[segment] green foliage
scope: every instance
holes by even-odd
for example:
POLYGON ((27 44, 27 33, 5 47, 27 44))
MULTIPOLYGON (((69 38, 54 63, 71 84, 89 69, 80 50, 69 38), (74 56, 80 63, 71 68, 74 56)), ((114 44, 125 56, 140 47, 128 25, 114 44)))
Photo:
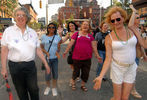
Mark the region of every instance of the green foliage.
POLYGON ((2 32, 3 27, 4 26, 0 24, 0 32, 2 32))
POLYGON ((58 26, 58 22, 54 21, 51 22, 53 23, 57 26, 58 26))
POLYGON ((106 11, 104 12, 107 13, 112 6, 117 6, 121 7, 127 11, 128 15, 132 13, 132 11, 129 7, 130 3, 129 1, 131 0, 120 0, 120 2, 116 1, 118 0, 113 0, 113 5, 108 7, 106 11))
POLYGON ((115 4, 119 1, 116 0, 111 1, 113 2, 113 5, 117 5, 115 4))
POLYGON ((70 16, 71 21, 73 18, 74 20, 74 15, 72 13, 70 16))
POLYGON ((29 21, 28 26, 35 30, 40 29, 41 28, 41 24, 36 22, 30 22, 29 21))
MULTIPOLYGON (((1 4, 0 2, 0 10, 1 12, 5 12, 8 16, 12 16, 13 14, 14 9, 16 8, 18 4, 17 1, 18 0, 6 0, 8 1, 4 0, 0 0, 1 4)), ((4 15, 3 17, 5 17, 4 15)))
POLYGON ((144 26, 146 26, 147 28, 147 21, 146 21, 144 26))

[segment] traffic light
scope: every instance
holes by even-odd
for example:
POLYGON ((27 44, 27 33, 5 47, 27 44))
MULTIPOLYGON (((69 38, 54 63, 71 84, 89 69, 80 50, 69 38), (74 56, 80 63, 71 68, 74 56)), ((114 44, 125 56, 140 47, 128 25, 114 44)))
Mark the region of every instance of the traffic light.
POLYGON ((40 3, 40 8, 42 8, 42 1, 40 0, 39 5, 40 3))

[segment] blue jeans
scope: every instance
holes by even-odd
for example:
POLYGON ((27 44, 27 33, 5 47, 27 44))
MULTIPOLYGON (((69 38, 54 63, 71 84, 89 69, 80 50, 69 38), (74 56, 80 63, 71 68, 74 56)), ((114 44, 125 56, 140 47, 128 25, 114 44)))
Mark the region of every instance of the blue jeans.
POLYGON ((15 62, 9 61, 8 63, 10 72, 12 79, 14 85, 18 95, 19 99, 20 100, 29 100, 28 92, 30 95, 31 100, 39 100, 39 89, 37 83, 37 70, 35 64, 35 62, 34 61, 26 62, 15 62))
POLYGON ((98 50, 98 52, 103 61, 102 63, 99 63, 98 61, 96 72, 96 76, 100 76, 99 75, 102 69, 103 64, 105 59, 105 51, 98 50))
POLYGON ((139 58, 136 57, 135 61, 138 67, 139 63, 139 58))
POLYGON ((50 74, 45 73, 45 77, 46 81, 50 81, 51 79, 51 74, 53 78, 53 79, 57 80, 58 78, 58 59, 56 58, 54 59, 49 59, 48 63, 50 67, 51 72, 50 73, 50 74))

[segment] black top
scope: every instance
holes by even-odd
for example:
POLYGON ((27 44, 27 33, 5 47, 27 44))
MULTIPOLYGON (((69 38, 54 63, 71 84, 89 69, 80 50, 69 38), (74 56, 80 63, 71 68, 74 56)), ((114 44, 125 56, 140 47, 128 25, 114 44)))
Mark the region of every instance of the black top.
POLYGON ((105 51, 105 37, 111 32, 108 31, 104 33, 102 32, 98 32, 95 37, 95 41, 98 41, 97 46, 97 50, 105 51))

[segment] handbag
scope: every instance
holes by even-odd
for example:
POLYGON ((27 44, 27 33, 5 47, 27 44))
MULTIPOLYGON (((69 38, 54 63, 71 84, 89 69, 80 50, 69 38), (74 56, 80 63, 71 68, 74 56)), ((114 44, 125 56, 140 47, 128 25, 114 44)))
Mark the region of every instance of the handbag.
POLYGON ((73 64, 73 61, 72 56, 74 48, 76 44, 77 38, 79 33, 77 33, 77 35, 74 45, 72 47, 71 51, 70 51, 68 56, 67 59, 67 63, 69 64, 73 64))
MULTIPOLYGON (((52 41, 50 42, 49 40, 49 43, 51 43, 48 49, 48 53, 50 49, 55 36, 54 34, 52 41)), ((44 70, 45 70, 45 67, 43 63, 42 64, 41 69, 44 70)), ((45 57, 47 61, 47 54, 45 57)))
POLYGON ((69 64, 73 64, 72 53, 70 50, 68 57, 67 58, 67 63, 69 64))

